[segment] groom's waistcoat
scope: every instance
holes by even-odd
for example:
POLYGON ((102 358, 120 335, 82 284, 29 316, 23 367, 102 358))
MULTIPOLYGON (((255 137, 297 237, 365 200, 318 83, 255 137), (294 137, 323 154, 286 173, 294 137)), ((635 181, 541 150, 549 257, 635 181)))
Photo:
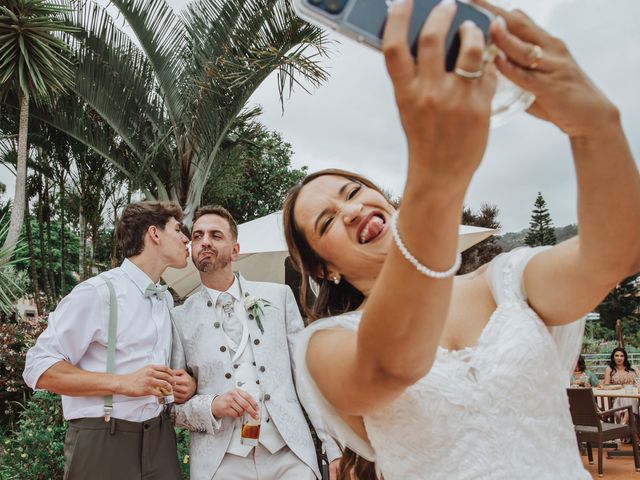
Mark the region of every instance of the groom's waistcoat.
POLYGON ((211 415, 211 402, 215 394, 222 394, 237 387, 237 382, 251 379, 260 385, 263 400, 262 407, 268 414, 269 422, 274 428, 261 426, 261 441, 268 450, 277 449, 278 434, 291 450, 319 476, 314 444, 294 387, 291 364, 288 336, 302 329, 303 325, 291 290, 285 285, 246 281, 240 277, 243 292, 255 297, 267 300, 271 305, 265 308, 261 321, 265 333, 260 331, 254 319, 247 321, 248 339, 243 355, 245 360, 250 360, 252 369, 240 369, 239 358, 234 362, 229 352, 228 346, 216 313, 215 305, 206 290, 202 289, 173 311, 174 333, 172 368, 187 368, 197 380, 197 393, 192 399, 176 408, 176 425, 191 430, 191 480, 210 480, 227 451, 236 451, 234 432, 237 420, 225 416, 218 422, 211 415))
MULTIPOLYGON (((285 442, 275 426, 268 413, 270 400, 264 401, 264 394, 261 387, 256 363, 251 342, 247 342, 240 356, 231 352, 233 365, 232 376, 235 386, 248 392, 259 403, 261 422, 259 442, 273 454, 284 446, 285 442)), ((233 433, 227 452, 245 457, 254 447, 242 444, 241 438, 242 418, 236 418, 233 433)))

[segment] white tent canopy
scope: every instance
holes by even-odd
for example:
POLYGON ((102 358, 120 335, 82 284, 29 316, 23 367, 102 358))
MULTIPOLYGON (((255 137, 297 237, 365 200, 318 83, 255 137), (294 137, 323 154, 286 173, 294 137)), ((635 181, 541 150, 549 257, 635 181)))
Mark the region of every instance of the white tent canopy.
MULTIPOLYGON (((285 275, 284 262, 288 255, 285 238, 281 211, 238 225, 238 242, 240 246, 240 253, 239 260, 234 263, 234 270, 241 272, 244 277, 251 280, 284 283, 285 275)), ((200 275, 190 259, 185 269, 167 269, 162 278, 182 299, 197 291, 200 286, 200 275)), ((463 251, 494 234, 496 230, 484 228, 460 225, 458 251, 463 251)))

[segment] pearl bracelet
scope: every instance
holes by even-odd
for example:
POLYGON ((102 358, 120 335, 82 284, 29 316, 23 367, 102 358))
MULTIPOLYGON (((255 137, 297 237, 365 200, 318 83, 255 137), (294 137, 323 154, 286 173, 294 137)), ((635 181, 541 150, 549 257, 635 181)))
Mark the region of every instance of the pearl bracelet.
POLYGON ((428 277, 439 279, 444 279, 454 276, 461 266, 462 258, 460 253, 457 253, 455 262, 452 267, 445 271, 437 271, 430 269, 421 263, 408 249, 405 245, 400 236, 397 225, 399 212, 396 209, 391 218, 391 229, 394 240, 398 248, 406 260, 410 263, 422 274, 428 277))

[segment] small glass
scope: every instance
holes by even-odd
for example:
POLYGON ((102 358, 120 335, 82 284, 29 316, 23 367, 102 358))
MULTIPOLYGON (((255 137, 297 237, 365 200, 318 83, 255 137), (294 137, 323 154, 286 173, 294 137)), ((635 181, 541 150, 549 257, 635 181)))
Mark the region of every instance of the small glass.
POLYGON ((244 412, 242 420, 241 441, 242 445, 257 446, 258 442, 260 433, 261 420, 260 413, 258 413, 258 419, 256 419, 248 413, 244 412))
POLYGON ((168 390, 163 387, 158 387, 158 389, 163 396, 162 400, 160 402, 166 405, 174 404, 175 400, 172 390, 168 390))

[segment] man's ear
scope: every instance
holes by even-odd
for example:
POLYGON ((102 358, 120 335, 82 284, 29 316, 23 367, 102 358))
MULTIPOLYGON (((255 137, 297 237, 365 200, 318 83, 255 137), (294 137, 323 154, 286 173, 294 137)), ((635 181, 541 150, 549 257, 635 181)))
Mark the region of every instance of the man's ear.
POLYGON ((232 248, 231 255, 231 260, 234 262, 238 260, 239 255, 240 251, 240 247, 239 243, 236 242, 232 248))
POLYGON ((159 243, 158 227, 154 225, 152 225, 148 227, 147 233, 149 236, 150 241, 153 243, 159 243))

